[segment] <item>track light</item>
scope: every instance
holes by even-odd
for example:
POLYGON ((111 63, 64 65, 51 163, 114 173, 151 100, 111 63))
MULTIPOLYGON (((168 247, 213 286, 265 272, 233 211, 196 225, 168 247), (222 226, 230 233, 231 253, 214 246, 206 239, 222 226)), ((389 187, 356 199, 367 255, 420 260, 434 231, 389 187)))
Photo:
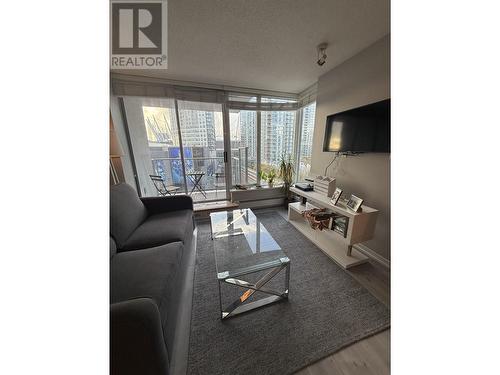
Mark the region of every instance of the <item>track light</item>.
POLYGON ((317 64, 320 66, 322 66, 325 64, 327 56, 326 53, 326 49, 328 45, 327 43, 323 43, 317 46, 318 56, 317 64))

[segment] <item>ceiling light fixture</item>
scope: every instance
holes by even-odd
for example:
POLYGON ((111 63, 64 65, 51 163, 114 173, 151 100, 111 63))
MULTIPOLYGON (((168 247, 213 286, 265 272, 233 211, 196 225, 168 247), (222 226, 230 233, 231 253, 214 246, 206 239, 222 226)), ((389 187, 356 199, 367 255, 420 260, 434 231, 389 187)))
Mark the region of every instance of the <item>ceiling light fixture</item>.
POLYGON ((322 66, 325 64, 327 56, 326 53, 326 49, 328 45, 327 43, 322 43, 317 46, 318 56, 317 64, 320 66, 322 66))

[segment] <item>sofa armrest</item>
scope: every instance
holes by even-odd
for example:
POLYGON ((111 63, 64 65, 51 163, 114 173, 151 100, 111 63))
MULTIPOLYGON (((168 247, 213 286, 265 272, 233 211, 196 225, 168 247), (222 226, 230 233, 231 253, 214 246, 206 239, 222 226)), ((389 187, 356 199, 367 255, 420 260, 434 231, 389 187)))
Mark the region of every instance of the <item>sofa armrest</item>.
POLYGON ((145 205, 149 215, 168 212, 177 210, 188 209, 193 210, 193 201, 191 197, 186 195, 178 195, 180 196, 162 197, 146 197, 140 198, 144 205, 145 205))
POLYGON ((169 361, 164 339, 159 310, 155 302, 149 298, 138 298, 111 304, 110 336, 111 368, 111 375, 144 374, 168 374, 169 361))

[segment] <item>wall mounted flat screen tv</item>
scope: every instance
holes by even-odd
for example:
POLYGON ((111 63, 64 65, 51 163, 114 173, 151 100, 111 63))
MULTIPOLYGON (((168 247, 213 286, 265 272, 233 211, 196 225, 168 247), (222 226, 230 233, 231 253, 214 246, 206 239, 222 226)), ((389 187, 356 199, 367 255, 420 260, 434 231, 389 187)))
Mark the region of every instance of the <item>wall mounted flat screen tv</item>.
POLYGON ((326 125, 323 151, 350 153, 372 152, 377 153, 390 153, 390 99, 381 101, 328 116, 326 125))

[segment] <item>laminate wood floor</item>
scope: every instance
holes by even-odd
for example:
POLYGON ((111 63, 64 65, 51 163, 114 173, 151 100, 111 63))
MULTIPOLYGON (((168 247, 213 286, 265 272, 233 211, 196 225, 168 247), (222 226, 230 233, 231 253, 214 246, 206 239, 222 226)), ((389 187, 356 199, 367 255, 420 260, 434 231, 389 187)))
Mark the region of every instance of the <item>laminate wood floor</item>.
MULTIPOLYGON (((353 344, 307 367, 296 373, 296 375, 386 375, 390 374, 390 328, 384 331, 353 344)), ((354 267, 346 271, 379 300, 390 308, 390 270, 371 259, 370 262, 365 264, 354 267)), ((285 219, 288 213, 283 209, 278 211, 285 219)))

